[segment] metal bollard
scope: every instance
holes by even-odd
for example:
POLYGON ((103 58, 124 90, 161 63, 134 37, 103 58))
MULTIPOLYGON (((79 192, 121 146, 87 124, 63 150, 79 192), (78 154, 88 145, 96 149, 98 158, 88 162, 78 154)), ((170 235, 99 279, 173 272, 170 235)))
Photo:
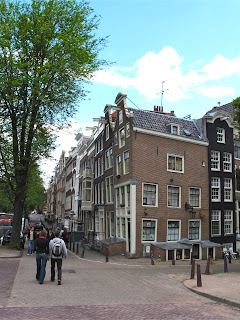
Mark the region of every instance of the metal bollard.
POLYGON ((174 253, 172 256, 172 265, 175 265, 174 253))
POLYGON ((193 258, 193 253, 191 251, 191 264, 192 266, 193 258))
POLYGON ((208 275, 210 274, 210 256, 208 256, 207 263, 205 271, 205 274, 208 275))
POLYGON ((231 265, 231 257, 232 259, 231 254, 229 250, 228 255, 229 262, 231 265))
POLYGON ((71 251, 75 252, 75 242, 73 242, 73 250, 71 251))
POLYGON ((191 275, 190 279, 194 279, 195 271, 195 259, 193 259, 191 265, 191 275))
POLYGON ((109 250, 107 246, 106 249, 106 262, 109 262, 109 250))
POLYGON ((85 244, 83 242, 82 247, 81 259, 82 258, 84 258, 85 250, 85 244))
POLYGON ((77 243, 76 249, 76 253, 78 256, 79 252, 79 243, 77 243))
POLYGON ((197 264, 197 287, 202 287, 201 274, 200 264, 197 264))
POLYGON ((151 251, 151 265, 154 265, 153 254, 151 251))
POLYGON ((72 242, 70 240, 69 245, 69 250, 71 251, 72 246, 72 242))
POLYGON ((227 260, 227 256, 225 254, 224 256, 224 272, 228 272, 227 260))

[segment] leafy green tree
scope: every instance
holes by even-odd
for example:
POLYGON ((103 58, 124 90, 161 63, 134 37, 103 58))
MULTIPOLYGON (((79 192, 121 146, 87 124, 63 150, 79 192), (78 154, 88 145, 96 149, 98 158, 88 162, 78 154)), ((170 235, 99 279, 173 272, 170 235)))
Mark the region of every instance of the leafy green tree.
POLYGON ((234 109, 234 114, 235 118, 234 116, 235 121, 237 121, 239 129, 240 127, 240 97, 239 97, 237 98, 234 100, 233 99, 232 105, 234 109))
POLYGON ((12 245, 17 246, 24 204, 26 197, 29 169, 33 163, 48 155, 54 140, 54 135, 51 126, 64 124, 68 117, 73 115, 76 110, 76 104, 85 97, 84 83, 91 79, 94 72, 102 67, 107 65, 105 61, 99 58, 99 53, 105 46, 105 38, 99 38, 95 33, 99 24, 98 18, 93 12, 86 1, 64 0, 34 0, 30 3, 0 0, 0 178, 8 187, 14 195, 14 213, 12 239, 12 245))

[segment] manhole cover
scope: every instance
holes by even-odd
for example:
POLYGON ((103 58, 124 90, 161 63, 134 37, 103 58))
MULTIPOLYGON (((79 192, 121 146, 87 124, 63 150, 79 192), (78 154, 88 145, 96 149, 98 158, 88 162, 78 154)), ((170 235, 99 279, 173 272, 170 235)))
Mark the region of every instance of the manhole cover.
POLYGON ((62 272, 75 273, 76 273, 75 270, 72 270, 62 269, 62 272))

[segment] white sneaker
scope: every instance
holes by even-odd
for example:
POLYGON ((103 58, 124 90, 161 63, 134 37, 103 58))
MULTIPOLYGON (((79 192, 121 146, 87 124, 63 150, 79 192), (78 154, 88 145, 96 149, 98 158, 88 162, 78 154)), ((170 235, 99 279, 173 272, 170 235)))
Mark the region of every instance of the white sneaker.
POLYGON ((31 254, 26 254, 29 256, 31 254))

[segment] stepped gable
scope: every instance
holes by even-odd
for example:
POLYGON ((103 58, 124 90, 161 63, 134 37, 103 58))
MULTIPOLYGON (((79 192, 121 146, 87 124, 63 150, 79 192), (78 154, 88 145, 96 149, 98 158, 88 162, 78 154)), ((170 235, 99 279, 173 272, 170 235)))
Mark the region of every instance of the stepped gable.
POLYGON ((189 120, 178 118, 174 116, 169 116, 164 114, 141 110, 133 109, 128 108, 133 112, 133 126, 138 127, 145 129, 157 131, 166 134, 174 135, 169 132, 169 126, 167 125, 173 124, 177 124, 179 127, 179 136, 184 137, 190 139, 201 141, 208 141, 202 137, 193 120, 189 120), (186 135, 186 132, 191 133, 186 135))

